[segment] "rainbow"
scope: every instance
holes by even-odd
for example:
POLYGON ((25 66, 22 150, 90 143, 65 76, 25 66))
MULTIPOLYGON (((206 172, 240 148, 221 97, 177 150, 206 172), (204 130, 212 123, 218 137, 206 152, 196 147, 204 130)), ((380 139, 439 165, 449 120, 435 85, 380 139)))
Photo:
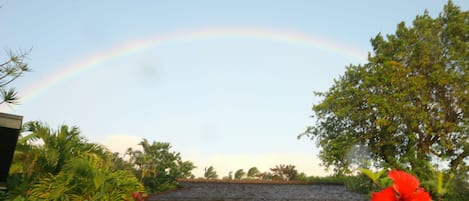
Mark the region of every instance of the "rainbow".
POLYGON ((210 28, 206 29, 199 29, 161 35, 156 35, 134 41, 126 42, 85 57, 81 58, 76 61, 62 67, 57 71, 33 85, 20 94, 22 98, 19 102, 25 103, 37 96, 43 93, 53 86, 92 69, 97 68, 103 64, 115 58, 122 57, 126 55, 138 52, 150 48, 164 44, 214 38, 219 38, 242 37, 283 42, 301 46, 306 46, 321 49, 328 51, 337 53, 358 61, 365 61, 367 56, 367 52, 321 37, 314 36, 293 32, 274 30, 250 28, 210 28))

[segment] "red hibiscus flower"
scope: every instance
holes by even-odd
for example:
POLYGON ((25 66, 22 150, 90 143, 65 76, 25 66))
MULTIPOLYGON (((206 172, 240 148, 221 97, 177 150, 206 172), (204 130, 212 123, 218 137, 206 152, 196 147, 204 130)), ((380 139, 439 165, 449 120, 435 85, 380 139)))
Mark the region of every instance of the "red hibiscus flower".
POLYGON ((373 193, 372 196, 371 201, 431 201, 431 197, 428 192, 425 192, 424 189, 419 187, 420 183, 419 180, 412 175, 403 171, 393 170, 388 173, 388 177, 394 181, 392 187, 388 187, 381 191, 373 193))

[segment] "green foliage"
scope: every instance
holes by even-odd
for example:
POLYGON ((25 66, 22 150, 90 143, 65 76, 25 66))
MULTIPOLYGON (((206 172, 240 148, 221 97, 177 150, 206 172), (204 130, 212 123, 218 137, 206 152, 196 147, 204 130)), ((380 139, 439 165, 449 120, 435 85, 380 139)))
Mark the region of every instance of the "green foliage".
POLYGON ((191 171, 196 167, 191 161, 182 161, 179 153, 170 151, 171 147, 169 143, 157 142, 149 143, 145 138, 139 144, 143 150, 134 150, 129 148, 126 154, 129 156, 129 162, 136 165, 134 172, 137 177, 144 185, 148 192, 160 192, 168 190, 176 189, 178 185, 176 180, 179 178, 187 178, 192 176, 191 171))
POLYGON ((339 185, 344 185, 346 180, 347 176, 340 176, 334 175, 332 176, 327 176, 321 177, 315 176, 311 176, 306 179, 306 181, 310 182, 313 184, 322 184, 339 185))
MULTIPOLYGON (((432 172, 433 177, 428 180, 421 182, 421 186, 425 189, 430 190, 433 198, 437 198, 434 200, 442 201, 465 200, 469 195, 469 186, 468 179, 469 177, 467 173, 463 174, 458 174, 457 176, 449 171, 439 171, 432 168, 432 172)), ((377 172, 374 172, 368 169, 360 169, 360 172, 370 180, 373 182, 374 186, 366 185, 371 182, 361 181, 360 176, 356 177, 347 177, 344 183, 347 187, 347 189, 358 192, 365 193, 370 193, 374 191, 378 191, 392 185, 392 180, 385 176, 386 170, 382 170, 377 172)))
POLYGON ((262 180, 272 180, 273 178, 273 174, 270 172, 262 172, 261 174, 260 172, 258 177, 262 180))
POLYGON ((378 189, 370 180, 366 175, 362 174, 359 174, 355 176, 345 176, 344 179, 344 184, 347 190, 359 193, 366 194, 367 194, 378 189))
POLYGON ((348 176, 343 175, 321 176, 323 177, 314 176, 306 177, 308 178, 303 181, 307 181, 312 184, 335 185, 344 185, 347 190, 354 192, 365 194, 367 194, 372 191, 377 189, 366 175, 362 174, 358 174, 360 175, 348 176))
MULTIPOLYGON (((204 169, 204 177, 207 179, 217 179, 218 177, 217 173, 214 169, 213 166, 209 166, 209 167, 204 169)), ((231 180, 231 175, 229 176, 230 178, 231 180)))
POLYGON ((40 178, 38 183, 32 187, 30 198, 41 200, 97 200, 125 200, 130 198, 130 192, 144 190, 143 186, 136 178, 133 174, 127 171, 109 171, 101 158, 91 156, 85 157, 73 158, 65 164, 61 171, 56 175, 49 174, 40 178))
POLYGON ((20 52, 17 53, 9 52, 9 57, 7 60, 0 64, 0 105, 5 103, 10 104, 18 104, 18 99, 16 90, 12 88, 8 89, 5 87, 15 80, 21 76, 26 72, 30 71, 28 64, 24 61, 29 52, 24 53, 20 52))
POLYGON ((380 171, 376 172, 376 173, 371 170, 362 168, 360 168, 359 171, 370 179, 378 188, 383 189, 383 188, 388 186, 391 184, 391 180, 389 178, 385 177, 382 176, 389 171, 385 170, 387 169, 383 169, 380 171))
POLYGON ((307 181, 308 177, 304 172, 300 172, 302 173, 299 173, 296 179, 296 180, 301 181, 307 181))
POLYGON ((432 171, 433 173, 432 177, 428 180, 422 182, 422 186, 423 186, 427 189, 431 189, 432 192, 434 197, 439 198, 436 200, 442 200, 445 194, 447 194, 451 183, 454 178, 454 174, 452 173, 447 172, 439 171, 433 169, 432 171))
POLYGON ((469 173, 467 172, 459 172, 455 173, 454 178, 450 184, 448 185, 450 185, 447 192, 444 196, 444 200, 451 201, 466 201, 469 196, 469 173))
POLYGON ((366 146, 369 160, 372 166, 385 168, 389 167, 406 170, 424 181, 430 180, 433 176, 430 170, 436 164, 447 163, 449 171, 467 170, 469 154, 469 49, 469 12, 461 10, 450 1, 439 16, 434 19, 427 13, 416 17, 411 27, 401 22, 397 27, 396 33, 384 37, 380 34, 371 40, 373 51, 365 65, 350 65, 346 70, 345 74, 335 81, 333 86, 325 93, 315 93, 324 99, 313 107, 317 124, 308 128, 304 134, 315 140, 322 149, 319 155, 325 168, 333 168, 338 175, 351 173, 354 167, 363 167, 352 158, 357 154, 351 152, 357 146, 366 146))
POLYGON ((9 199, 66 200, 126 200, 131 198, 130 192, 142 192, 146 189, 150 192, 158 192, 177 188, 176 179, 191 177, 191 170, 195 168, 194 164, 189 161, 182 161, 179 154, 171 151, 169 143, 149 143, 146 139, 140 143, 143 151, 128 149, 129 161, 124 160, 116 153, 111 153, 106 149, 99 145, 89 142, 81 136, 77 127, 60 126, 56 132, 41 122, 29 122, 24 125, 24 132, 19 139, 8 181, 8 187, 10 191, 9 199))
POLYGON ((229 171, 228 175, 223 177, 222 176, 222 180, 233 180, 233 172, 231 171, 229 171))
POLYGON ((246 174, 243 169, 241 169, 237 170, 234 174, 234 179, 239 179, 237 180, 244 178, 244 177, 246 174))
POLYGON ((435 200, 441 201, 466 200, 469 195, 469 177, 468 172, 458 171, 454 173, 450 171, 444 171, 432 170, 432 176, 429 180, 421 182, 425 189, 430 189, 433 197, 437 199, 435 200))
POLYGON ((23 127, 24 132, 19 138, 13 159, 12 166, 8 180, 8 188, 11 189, 11 195, 24 195, 36 181, 41 176, 50 174, 55 175, 59 173, 66 162, 76 157, 86 154, 94 154, 104 158, 106 154, 106 150, 102 147, 96 144, 87 142, 80 134, 78 127, 69 127, 65 125, 60 126, 56 132, 43 123, 39 122, 28 122, 23 127))
POLYGON ((29 122, 24 125, 24 133, 20 136, 13 160, 13 163, 8 180, 9 200, 26 200, 30 201, 39 200, 125 200, 130 198, 130 192, 144 190, 143 186, 131 172, 127 170, 117 170, 116 165, 112 162, 123 160, 117 160, 116 155, 111 153, 99 145, 87 142, 81 135, 77 127, 60 126, 58 130, 54 131, 44 124, 39 122, 29 122))
POLYGON ((43 123, 34 121, 33 122, 29 122, 24 125, 24 129, 26 133, 31 133, 26 138, 32 141, 39 140, 44 144, 35 147, 39 155, 35 158, 37 165, 38 171, 43 172, 47 172, 53 174, 57 174, 62 168, 62 167, 67 161, 84 153, 93 153, 105 158, 105 149, 101 146, 97 144, 88 142, 86 139, 81 136, 78 127, 70 127, 66 125, 61 125, 55 132, 43 123))
POLYGON ((250 178, 258 178, 258 176, 260 173, 260 172, 257 167, 252 167, 248 170, 247 175, 247 177, 250 178))
POLYGON ((0 190, 0 201, 2 200, 6 200, 8 197, 8 195, 6 191, 0 190))
POLYGON ((292 180, 296 180, 296 179, 298 175, 298 171, 296 170, 294 165, 288 165, 280 164, 282 165, 277 165, 274 167, 269 169, 271 170, 273 175, 273 179, 288 180, 286 181, 292 180))

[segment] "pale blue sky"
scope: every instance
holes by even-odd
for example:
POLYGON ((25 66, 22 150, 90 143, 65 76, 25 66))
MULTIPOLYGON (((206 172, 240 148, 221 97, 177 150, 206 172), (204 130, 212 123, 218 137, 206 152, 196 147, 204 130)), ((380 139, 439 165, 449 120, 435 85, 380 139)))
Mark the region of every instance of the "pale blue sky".
MULTIPOLYGON (((91 140, 103 143, 115 150, 134 145, 142 138, 158 141, 167 141, 172 144, 175 151, 181 152, 183 159, 194 161, 199 168, 194 172, 199 175, 205 166, 213 165, 222 177, 227 175, 229 170, 257 166, 264 171, 276 164, 284 163, 296 165, 299 170, 311 175, 324 174, 316 157, 318 150, 313 142, 307 139, 297 140, 297 135, 315 121, 310 117, 312 104, 320 99, 313 96, 313 91, 326 91, 332 84, 333 80, 343 73, 346 65, 365 62, 340 53, 309 45, 294 44, 287 41, 231 36, 170 42, 110 60, 55 85, 13 108, 0 107, 1 111, 24 115, 25 121, 38 120, 46 122, 54 128, 63 123, 80 127, 84 136, 91 140)), ((13 84, 22 92, 70 65, 106 51, 115 46, 153 36, 179 34, 192 30, 225 28, 230 29, 248 30, 253 28, 272 31, 296 33, 313 38, 320 38, 366 52, 371 50, 369 39, 380 33, 393 33, 397 24, 401 21, 409 22, 426 9, 434 16, 438 15, 446 1, 438 0, 374 1, 370 0, 344 1, 283 0, 259 1, 168 1, 48 1, 0 0, 0 38, 2 50, 32 49, 28 61, 33 70, 13 84)), ((465 10, 469 8, 469 1, 453 1, 465 10)), ((6 54, 0 54, 3 61, 6 54)))

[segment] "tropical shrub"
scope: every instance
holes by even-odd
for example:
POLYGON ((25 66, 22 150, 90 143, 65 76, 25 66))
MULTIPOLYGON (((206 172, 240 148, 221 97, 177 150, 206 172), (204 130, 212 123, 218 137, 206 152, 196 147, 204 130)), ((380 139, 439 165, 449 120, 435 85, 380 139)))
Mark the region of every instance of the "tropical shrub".
POLYGON ((143 186, 136 178, 133 174, 127 171, 109 171, 101 159, 91 156, 75 158, 66 163, 61 171, 56 175, 49 174, 40 178, 38 183, 32 186, 30 198, 41 200, 97 200, 107 201, 124 200, 131 198, 130 192, 144 190, 143 186))

